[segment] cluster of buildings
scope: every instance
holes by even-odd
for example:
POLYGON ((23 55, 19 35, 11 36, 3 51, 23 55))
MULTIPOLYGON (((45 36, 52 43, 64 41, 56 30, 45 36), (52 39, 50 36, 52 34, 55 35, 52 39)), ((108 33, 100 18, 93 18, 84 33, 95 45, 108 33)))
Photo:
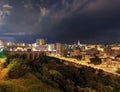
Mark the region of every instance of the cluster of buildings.
POLYGON ((40 38, 42 39, 37 39, 35 43, 32 44, 22 43, 6 42, 5 42, 1 40, 0 41, 0 48, 2 48, 6 50, 7 51, 36 51, 49 52, 53 53, 57 55, 63 55, 64 45, 65 44, 60 43, 56 43, 46 44, 45 39, 40 38))
POLYGON ((90 62, 91 57, 92 58, 96 58, 97 57, 101 59, 102 63, 102 65, 106 65, 104 66, 109 67, 116 68, 114 69, 120 68, 120 44, 103 45, 100 44, 94 45, 89 44, 91 45, 83 45, 76 44, 68 46, 70 47, 67 51, 67 52, 66 56, 69 57, 74 57, 72 58, 79 56, 83 57, 81 59, 85 61, 90 62))
POLYGON ((8 51, 41 51, 48 52, 48 53, 56 56, 73 57, 81 56, 82 58, 82 60, 89 61, 90 61, 90 58, 93 58, 97 56, 98 57, 102 60, 103 63, 107 63, 107 65, 112 65, 110 64, 117 65, 120 61, 120 44, 104 45, 99 44, 95 45, 87 44, 80 44, 79 40, 78 43, 74 44, 68 44, 56 43, 46 44, 45 39, 37 39, 35 43, 31 44, 21 43, 5 42, 1 40, 0 41, 0 48, 3 48, 8 51))

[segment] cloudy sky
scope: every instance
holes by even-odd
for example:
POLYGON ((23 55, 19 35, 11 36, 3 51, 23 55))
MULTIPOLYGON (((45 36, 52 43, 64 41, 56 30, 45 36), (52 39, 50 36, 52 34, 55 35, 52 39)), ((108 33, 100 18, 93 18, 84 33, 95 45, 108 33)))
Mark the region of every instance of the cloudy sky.
POLYGON ((24 42, 30 43, 34 43, 37 38, 45 38, 48 43, 53 42, 72 43, 80 39, 81 43, 119 43, 120 41, 120 0, 0 0, 0 39, 5 41, 24 42))

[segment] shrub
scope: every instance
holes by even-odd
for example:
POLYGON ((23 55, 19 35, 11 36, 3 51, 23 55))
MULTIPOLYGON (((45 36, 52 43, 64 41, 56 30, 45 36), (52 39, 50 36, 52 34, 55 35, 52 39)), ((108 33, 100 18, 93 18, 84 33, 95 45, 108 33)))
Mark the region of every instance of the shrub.
POLYGON ((9 65, 8 66, 8 77, 11 78, 18 78, 26 74, 29 70, 29 68, 25 61, 21 59, 12 59, 9 65))
POLYGON ((100 58, 96 56, 95 58, 91 58, 90 61, 92 62, 89 62, 95 64, 93 65, 98 65, 102 63, 101 59, 100 58))
POLYGON ((96 90, 93 90, 89 88, 80 88, 78 85, 75 89, 75 92, 96 92, 96 90))
POLYGON ((120 69, 119 67, 116 71, 116 73, 120 74, 120 69))
POLYGON ((27 92, 27 90, 22 86, 15 85, 14 83, 7 81, 1 81, 0 86, 0 92, 27 92))

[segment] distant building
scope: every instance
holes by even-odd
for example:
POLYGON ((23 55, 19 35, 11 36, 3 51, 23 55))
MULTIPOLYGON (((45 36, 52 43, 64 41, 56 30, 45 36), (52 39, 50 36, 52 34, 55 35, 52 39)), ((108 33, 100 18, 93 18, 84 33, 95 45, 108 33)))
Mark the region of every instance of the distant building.
POLYGON ((81 46, 81 44, 79 40, 78 41, 78 46, 81 46))
POLYGON ((0 48, 4 48, 5 42, 1 40, 0 41, 0 48))
POLYGON ((18 43, 15 45, 22 47, 23 47, 27 44, 23 43, 18 43))
POLYGON ((48 44, 47 47, 47 51, 56 51, 55 46, 55 44, 48 44))
POLYGON ((45 45, 45 39, 37 39, 36 42, 37 45, 45 45))
POLYGON ((72 57, 81 55, 80 54, 80 50, 78 49, 74 50, 70 53, 71 58, 72 57))
POLYGON ((102 51, 103 53, 104 49, 101 45, 97 45, 96 47, 98 51, 102 51))
POLYGON ((16 44, 12 42, 6 42, 6 44, 4 45, 9 46, 14 46, 16 44))
POLYGON ((86 47, 85 45, 85 50, 88 50, 93 49, 97 46, 95 45, 87 45, 86 47))
POLYGON ((47 51, 47 45, 40 45, 42 46, 37 46, 37 50, 40 51, 47 51))
POLYGON ((58 43, 56 43, 56 54, 63 56, 64 48, 65 48, 64 44, 58 43))
POLYGON ((114 46, 110 48, 113 50, 120 50, 120 46, 114 46))

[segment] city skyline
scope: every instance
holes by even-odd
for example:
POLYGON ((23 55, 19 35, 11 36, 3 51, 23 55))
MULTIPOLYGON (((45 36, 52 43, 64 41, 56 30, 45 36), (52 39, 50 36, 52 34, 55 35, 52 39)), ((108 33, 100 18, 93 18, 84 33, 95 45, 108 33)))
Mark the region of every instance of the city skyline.
POLYGON ((47 40, 48 43, 56 42, 69 43, 77 42, 78 39, 82 43, 94 43, 92 44, 100 43, 104 43, 108 44, 115 43, 120 43, 119 38, 120 40, 120 16, 119 7, 120 1, 118 0, 66 0, 17 0, 1 0, 0 3, 0 39, 5 41, 20 42, 30 43, 34 43, 35 39, 39 38, 43 38, 47 40))

